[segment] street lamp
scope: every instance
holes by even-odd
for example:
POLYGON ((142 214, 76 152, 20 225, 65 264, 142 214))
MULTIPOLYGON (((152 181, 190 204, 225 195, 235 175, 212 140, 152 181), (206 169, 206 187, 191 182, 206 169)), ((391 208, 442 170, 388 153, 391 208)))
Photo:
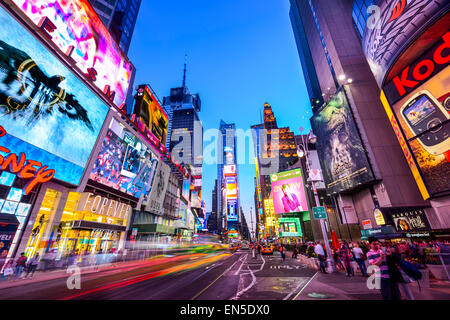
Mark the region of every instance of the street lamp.
MULTIPOLYGON (((310 130, 306 138, 307 140, 306 142, 303 134, 304 128, 301 127, 300 130, 302 142, 301 143, 303 153, 306 159, 307 168, 308 174, 308 182, 310 181, 314 193, 315 205, 316 207, 320 206, 320 202, 317 191, 315 185, 315 181, 310 178, 310 174, 311 170, 308 155, 309 150, 308 143, 316 144, 317 140, 317 136, 310 130)), ((325 219, 320 219, 321 228, 324 241, 327 253, 327 262, 333 273, 337 271, 337 270, 333 260, 330 247, 326 230, 325 225, 325 219)))

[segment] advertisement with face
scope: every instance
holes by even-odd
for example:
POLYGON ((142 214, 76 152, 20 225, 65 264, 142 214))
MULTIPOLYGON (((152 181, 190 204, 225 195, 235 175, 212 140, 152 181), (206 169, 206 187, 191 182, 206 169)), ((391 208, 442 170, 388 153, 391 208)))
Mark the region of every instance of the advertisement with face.
POLYGON ((381 98, 395 132, 401 144, 406 157, 424 199, 450 193, 450 132, 450 85, 449 81, 450 69, 450 61, 449 57, 450 47, 450 32, 448 31, 440 37, 437 43, 412 63, 404 68, 398 76, 384 86, 381 98), (402 86, 405 82, 401 79, 411 80, 415 84, 413 88, 402 86), (428 75, 423 78, 419 75, 428 75))
POLYGON ((89 178, 120 191, 127 193, 138 198, 142 195, 147 196, 150 190, 158 161, 158 157, 149 150, 139 139, 130 132, 121 124, 117 120, 113 119, 110 124, 109 129, 102 143, 101 149, 94 164, 93 169, 89 178))
POLYGON ((119 107, 125 102, 131 78, 133 67, 114 40, 87 0, 73 0, 69 1, 57 0, 12 0, 18 10, 22 11, 36 26, 42 25, 49 40, 53 45, 68 57, 83 74, 87 74, 96 87, 119 107))
POLYGON ((136 101, 134 110, 134 114, 140 117, 141 121, 145 124, 152 134, 164 145, 166 144, 167 132, 169 119, 168 121, 168 115, 167 115, 151 92, 147 85, 142 85, 138 87, 138 92, 136 96, 136 101))
POLYGON ((373 181, 374 177, 362 142, 352 115, 348 101, 342 88, 336 95, 332 96, 325 107, 311 118, 311 124, 313 131, 317 137, 317 147, 323 175, 328 193, 338 193, 352 189, 359 185, 373 181))
POLYGON ((1 145, 18 154, 24 152, 28 158, 38 161, 55 169, 55 178, 76 185, 80 180, 108 111, 108 107, 76 77, 40 43, 2 8, 0 8, 0 25, 5 27, 0 28, 0 124, 8 133, 6 142, 1 145))
POLYGON ((291 212, 297 212, 308 211, 307 202, 303 182, 301 169, 296 169, 271 175, 272 191, 272 197, 275 214, 281 214, 291 212))
POLYGON ((157 171, 150 194, 147 201, 145 209, 147 211, 155 214, 162 215, 163 211, 163 204, 165 196, 169 181, 170 168, 167 164, 160 160, 157 171))

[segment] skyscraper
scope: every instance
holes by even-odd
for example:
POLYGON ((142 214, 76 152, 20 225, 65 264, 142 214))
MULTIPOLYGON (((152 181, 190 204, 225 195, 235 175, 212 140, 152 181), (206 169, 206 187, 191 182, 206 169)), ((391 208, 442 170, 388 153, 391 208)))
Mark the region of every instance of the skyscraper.
POLYGON ((138 14, 142 0, 89 0, 89 1, 99 16, 102 21, 108 29, 115 40, 125 54, 127 55, 128 53, 138 14))
POLYGON ((317 148, 326 185, 327 194, 333 196, 341 214, 348 223, 358 225, 362 228, 362 220, 369 221, 373 227, 380 226, 374 217, 376 210, 387 208, 421 210, 429 205, 422 198, 394 133, 380 101, 380 91, 366 59, 361 44, 361 36, 366 24, 368 6, 376 1, 358 0, 291 0, 290 16, 313 112, 311 123, 314 133, 318 137, 317 148))
POLYGON ((270 176, 276 173, 288 170, 289 166, 298 159, 297 150, 294 137, 294 133, 290 131, 290 127, 285 127, 279 128, 277 122, 275 115, 269 103, 264 103, 264 123, 252 126, 255 155, 255 165, 257 169, 257 186, 256 186, 258 197, 261 197, 260 204, 262 205, 263 215, 258 214, 261 207, 255 209, 260 218, 260 222, 264 225, 265 236, 274 236, 277 219, 273 210, 273 202, 271 202, 271 192, 272 190, 270 176))
POLYGON ((166 146, 171 158, 176 162, 183 165, 189 169, 191 174, 191 198, 192 204, 191 208, 198 214, 201 212, 200 203, 201 195, 203 152, 203 126, 198 115, 201 109, 201 101, 198 94, 191 94, 186 84, 186 74, 187 66, 185 62, 182 86, 170 89, 170 95, 163 98, 163 105, 169 114, 169 122, 166 146))
POLYGON ((221 215, 221 219, 225 222, 227 232, 233 230, 238 231, 240 201, 239 194, 238 176, 237 153, 237 148, 236 125, 233 123, 226 123, 221 120, 219 128, 220 135, 218 139, 218 167, 217 178, 218 184, 224 192, 218 192, 218 198, 217 202, 218 206, 218 211, 221 215))

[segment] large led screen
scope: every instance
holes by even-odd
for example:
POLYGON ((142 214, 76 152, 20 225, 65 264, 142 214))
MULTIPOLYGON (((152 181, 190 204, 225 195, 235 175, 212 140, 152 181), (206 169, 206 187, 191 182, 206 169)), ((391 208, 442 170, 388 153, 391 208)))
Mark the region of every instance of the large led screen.
POLYGON ((439 37, 435 45, 425 52, 417 59, 409 65, 403 65, 403 70, 389 82, 383 87, 382 101, 395 132, 424 199, 450 193, 450 85, 449 81, 450 75, 450 30, 439 37), (396 80, 404 77, 415 82, 415 87, 403 89, 402 83, 396 80), (419 73, 429 76, 416 78, 419 73))
POLYGON ((311 118, 311 124, 313 131, 317 137, 317 148, 325 182, 328 193, 338 193, 355 188, 359 185, 375 180, 374 178, 367 155, 355 124, 347 99, 343 90, 339 90, 335 95, 331 97, 325 107, 311 118))
POLYGON ((297 212, 308 211, 307 202, 303 182, 301 169, 292 170, 271 175, 273 205, 275 214, 280 214, 292 212, 297 212))
POLYGON ((158 161, 158 157, 149 150, 144 143, 122 125, 117 120, 113 119, 110 124, 109 129, 106 135, 90 176, 91 179, 121 191, 129 194, 138 198, 142 195, 147 196, 151 189, 153 179, 158 161))
POLYGON ((227 177, 225 178, 226 190, 226 198, 229 199, 236 199, 238 194, 237 193, 237 181, 236 177, 227 177))
POLYGON ((233 221, 238 221, 238 217, 237 200, 235 199, 231 200, 227 200, 227 220, 228 222, 233 221))
POLYGON ((302 235, 302 231, 301 227, 300 220, 299 218, 280 218, 278 221, 279 233, 279 237, 301 237, 302 235))
POLYGON ((142 84, 138 89, 134 111, 135 114, 140 117, 141 121, 145 124, 152 134, 164 145, 166 144, 168 124, 168 116, 162 108, 147 86, 142 84))
POLYGON ((69 1, 59 0, 11 0, 37 27, 44 21, 46 32, 50 35, 49 39, 60 51, 68 56, 75 64, 83 74, 87 74, 94 84, 102 92, 109 88, 108 96, 113 96, 112 101, 119 107, 125 102, 130 81, 133 67, 114 40, 87 0, 73 0, 69 1))
POLYGON ((78 185, 108 111, 108 107, 76 77, 37 40, 2 8, 0 8, 0 85, 0 124, 8 133, 2 140, 1 145, 7 148, 13 153, 19 154, 23 151, 28 158, 42 163, 55 171, 54 178, 78 185))

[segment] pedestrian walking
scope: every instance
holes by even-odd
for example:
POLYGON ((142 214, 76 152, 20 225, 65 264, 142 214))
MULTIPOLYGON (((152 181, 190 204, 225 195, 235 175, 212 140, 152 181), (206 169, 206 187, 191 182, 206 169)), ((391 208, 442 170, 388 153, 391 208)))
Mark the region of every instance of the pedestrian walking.
POLYGON ((355 258, 355 260, 358 265, 363 277, 368 277, 367 272, 367 268, 365 263, 366 257, 363 251, 360 247, 358 243, 355 243, 352 251, 355 258))
POLYGON ((354 272, 352 267, 351 264, 351 253, 347 242, 344 240, 341 245, 340 252, 341 258, 347 273, 346 275, 347 277, 354 276, 354 272))
POLYGON ((39 258, 39 253, 36 253, 34 257, 30 258, 28 262, 27 271, 25 277, 26 278, 31 274, 30 278, 32 278, 37 267, 39 262, 40 256, 39 258))
POLYGON ((381 293, 383 300, 400 300, 400 292, 397 284, 394 279, 391 279, 387 262, 387 255, 390 251, 388 252, 375 237, 369 237, 370 250, 367 254, 367 258, 370 265, 376 266, 379 268, 379 272, 376 272, 376 276, 380 283, 381 293))
POLYGON ((283 263, 285 260, 285 253, 283 245, 281 243, 280 248, 279 250, 280 252, 283 263))
POLYGON ((26 265, 26 259, 25 254, 23 251, 18 259, 17 259, 15 267, 15 280, 18 280, 21 276, 24 269, 26 265))
POLYGON ((326 269, 326 262, 325 255, 323 247, 320 242, 321 241, 317 241, 315 246, 314 247, 314 253, 318 256, 319 262, 319 267, 321 272, 325 274, 327 274, 326 269))
POLYGON ((297 246, 295 245, 293 249, 292 258, 293 259, 297 259, 298 253, 297 246))

